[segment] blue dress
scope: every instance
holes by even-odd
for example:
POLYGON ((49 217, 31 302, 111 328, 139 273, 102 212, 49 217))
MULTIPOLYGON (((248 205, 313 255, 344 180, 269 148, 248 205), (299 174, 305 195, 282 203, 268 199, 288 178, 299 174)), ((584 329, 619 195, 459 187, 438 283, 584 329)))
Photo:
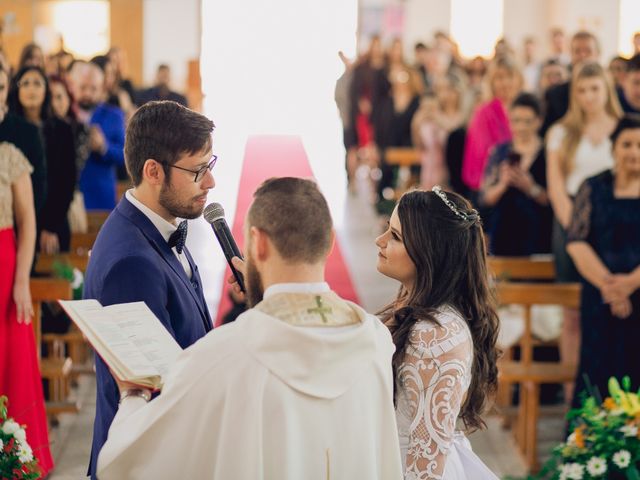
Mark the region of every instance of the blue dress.
MULTIPOLYGON (((631 316, 625 319, 614 317, 611 313, 609 305, 604 303, 599 289, 582 279, 581 320, 582 339, 579 366, 573 405, 580 406, 580 393, 587 389, 586 379, 598 389, 603 398, 608 395, 608 377, 630 375, 634 390, 640 383, 640 362, 637 357, 640 346, 640 290, 636 290, 631 297, 633 308, 631 316)), ((573 217, 568 233, 568 242, 577 241, 587 242, 612 274, 629 273, 640 265, 640 198, 614 198, 614 173, 609 170, 585 180, 576 197, 573 217)))

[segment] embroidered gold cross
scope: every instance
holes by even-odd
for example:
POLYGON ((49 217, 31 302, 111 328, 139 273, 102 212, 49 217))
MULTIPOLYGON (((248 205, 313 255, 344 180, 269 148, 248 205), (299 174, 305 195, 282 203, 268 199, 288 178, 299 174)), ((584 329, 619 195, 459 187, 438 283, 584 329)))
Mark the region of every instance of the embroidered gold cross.
POLYGON ((324 315, 332 313, 332 309, 328 307, 324 307, 322 303, 322 298, 316 295, 315 298, 317 306, 316 308, 307 309, 307 313, 313 313, 318 314, 321 316, 323 323, 327 323, 328 319, 324 315))

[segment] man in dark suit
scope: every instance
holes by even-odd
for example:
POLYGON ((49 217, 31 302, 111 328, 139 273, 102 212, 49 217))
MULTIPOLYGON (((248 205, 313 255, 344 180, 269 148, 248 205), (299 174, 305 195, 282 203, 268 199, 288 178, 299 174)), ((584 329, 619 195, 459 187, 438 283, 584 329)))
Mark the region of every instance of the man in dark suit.
MULTIPOLYGON (((540 132, 543 137, 551 126, 557 121, 564 116, 568 109, 570 94, 570 81, 549 88, 545 93, 545 117, 540 132)), ((580 31, 573 35, 570 46, 571 62, 570 68, 575 69, 578 64, 588 62, 597 62, 600 54, 600 48, 598 40, 592 33, 585 31, 580 31)))
MULTIPOLYGON (((215 184, 211 171, 216 157, 212 155, 211 133, 215 125, 209 119, 174 102, 151 102, 138 110, 128 125, 125 148, 126 165, 134 187, 126 193, 101 229, 93 248, 85 279, 84 298, 97 299, 103 306, 127 302, 144 301, 183 348, 188 347, 212 329, 212 321, 205 302, 201 281, 196 264, 184 244, 186 237, 186 220, 177 225, 177 219, 194 219, 202 214, 209 191, 215 184)), ((105 363, 96 355, 97 398, 92 450, 89 472, 94 479, 99 451, 106 440, 108 431, 119 404, 118 388, 105 363)), ((136 395, 140 391, 132 390, 126 395, 136 395)))
POLYGON ((155 86, 140 92, 137 97, 136 102, 138 105, 142 105, 150 101, 169 100, 177 102, 187 107, 187 101, 186 97, 170 89, 171 81, 171 74, 170 67, 165 64, 161 64, 158 68, 156 76, 156 82, 155 86))
POLYGON ((125 129, 124 114, 119 108, 103 103, 104 81, 104 74, 96 64, 83 62, 72 70, 74 91, 77 102, 77 111, 78 119, 89 126, 89 142, 90 154, 81 173, 80 180, 80 188, 83 194, 86 210, 109 210, 114 208, 116 203, 116 169, 124 163, 123 149, 125 129))

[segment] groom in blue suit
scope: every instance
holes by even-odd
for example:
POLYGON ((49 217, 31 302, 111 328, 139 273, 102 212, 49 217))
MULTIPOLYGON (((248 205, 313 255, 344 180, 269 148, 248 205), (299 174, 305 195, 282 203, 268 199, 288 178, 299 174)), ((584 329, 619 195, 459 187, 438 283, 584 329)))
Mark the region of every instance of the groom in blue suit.
MULTIPOLYGON (((177 219, 195 219, 202 214, 209 190, 216 185, 211 173, 216 157, 212 155, 211 135, 214 125, 209 119, 174 102, 150 102, 137 111, 128 125, 124 150, 127 169, 134 187, 128 191, 103 225, 93 247, 85 279, 84 298, 97 300, 104 306, 118 303, 144 301, 181 346, 186 349, 214 327, 205 302, 201 280, 194 260, 184 245, 187 231, 187 220, 177 223, 177 219)), ((95 478, 98 454, 107 437, 108 431, 119 405, 119 390, 107 367, 100 357, 96 356, 97 400, 89 474, 95 478)), ((124 393, 135 396, 141 392, 133 389, 124 393)))

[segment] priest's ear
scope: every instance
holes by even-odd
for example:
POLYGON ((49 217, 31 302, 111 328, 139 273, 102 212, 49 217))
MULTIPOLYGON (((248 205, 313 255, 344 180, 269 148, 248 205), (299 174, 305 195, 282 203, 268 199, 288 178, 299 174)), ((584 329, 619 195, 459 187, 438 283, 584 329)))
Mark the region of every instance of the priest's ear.
POLYGON ((250 245, 252 257, 256 260, 261 261, 265 261, 269 256, 273 247, 266 232, 252 225, 249 232, 250 238, 250 245))

